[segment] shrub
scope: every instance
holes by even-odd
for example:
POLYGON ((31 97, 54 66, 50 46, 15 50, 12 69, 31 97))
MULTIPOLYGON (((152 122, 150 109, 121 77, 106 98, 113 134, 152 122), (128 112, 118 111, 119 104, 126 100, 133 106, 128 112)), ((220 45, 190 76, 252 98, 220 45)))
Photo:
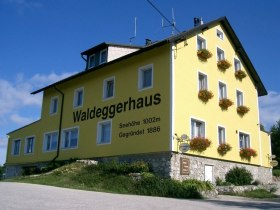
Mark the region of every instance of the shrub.
POLYGON ((36 174, 42 173, 41 172, 41 171, 38 167, 34 166, 29 166, 27 167, 23 167, 22 170, 22 175, 25 176, 36 174))
POLYGON ((245 168, 235 167, 228 171, 228 172, 225 177, 227 182, 231 183, 235 185, 250 185, 253 180, 251 172, 250 172, 245 168))
POLYGON ((106 173, 120 174, 125 175, 131 173, 137 173, 148 172, 150 171, 148 163, 147 163, 143 161, 136 161, 129 164, 130 163, 124 162, 120 162, 112 161, 110 162, 104 163, 100 163, 97 165, 91 165, 86 167, 88 171, 89 170, 98 170, 103 172, 106 173))
POLYGON ((229 186, 232 184, 230 183, 225 181, 218 177, 216 177, 216 186, 229 186))
POLYGON ((170 179, 162 178, 161 178, 157 176, 153 176, 155 177, 151 177, 143 178, 135 183, 135 193, 137 194, 144 195, 157 196, 164 197, 185 198, 201 198, 201 194, 200 194, 198 189, 194 186, 189 186, 178 181, 170 179))
POLYGON ((194 179, 187 179, 182 182, 183 185, 189 187, 193 187, 197 189, 199 191, 208 191, 213 189, 214 188, 211 182, 207 181, 201 181, 194 179))
POLYGON ((280 177, 280 169, 273 169, 273 176, 280 177))

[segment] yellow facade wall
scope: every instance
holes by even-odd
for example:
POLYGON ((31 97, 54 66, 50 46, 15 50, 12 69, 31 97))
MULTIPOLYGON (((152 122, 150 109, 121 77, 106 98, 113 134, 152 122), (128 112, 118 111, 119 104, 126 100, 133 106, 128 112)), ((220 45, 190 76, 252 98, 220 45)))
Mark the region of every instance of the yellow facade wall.
MULTIPOLYGON (((258 94, 252 78, 249 76, 241 81, 235 78, 234 62, 234 58, 238 58, 242 62, 234 50, 234 47, 221 27, 218 25, 202 32, 204 33, 195 34, 183 42, 178 43, 174 51, 174 60, 175 64, 174 75, 174 103, 175 107, 174 120, 174 132, 180 134, 184 133, 191 137, 191 117, 205 122, 206 131, 206 137, 212 141, 212 146, 202 153, 188 152, 189 153, 214 158, 222 158, 226 160, 248 163, 248 161, 241 160, 239 156, 239 132, 243 132, 250 135, 250 146, 260 154, 259 118, 258 101, 258 94), (208 90, 213 91, 214 97, 206 103, 202 102, 198 97, 199 84, 198 77, 199 72, 207 75, 208 83, 208 90), (232 146, 232 150, 222 157, 217 153, 218 141, 218 126, 223 126, 226 130, 226 142, 232 146), (228 110, 222 110, 219 105, 219 81, 227 84, 227 98, 231 99, 234 103, 228 110), (214 55, 205 62, 198 58, 197 53, 197 34, 206 40, 206 47, 214 55), (238 115, 236 109, 236 90, 243 91, 244 104, 250 108, 249 112, 243 116, 238 115), (225 58, 231 62, 232 66, 224 71, 220 70, 217 66, 217 47, 221 48, 225 53, 225 58), (224 32, 224 39, 217 38, 216 29, 224 32)), ((261 157, 257 156, 256 158, 252 158, 249 163, 254 164, 261 164, 261 157)), ((247 75, 250 75, 246 68, 242 63, 242 69, 245 70, 247 75)), ((173 149, 176 151, 178 147, 174 140, 173 149)))
MULTIPOLYGON (((74 149, 61 149, 58 160, 62 160, 72 158, 85 158, 132 154, 167 151, 170 149, 170 80, 169 76, 170 72, 170 53, 169 46, 166 45, 132 57, 104 67, 100 69, 83 75, 57 86, 65 95, 64 100, 64 106, 62 122, 62 129, 77 127, 79 128, 79 134, 78 147, 74 149), (87 109, 110 107, 114 105, 127 102, 130 98, 135 101, 152 97, 154 104, 146 106, 129 110, 127 104, 126 109, 112 117, 112 139, 110 144, 97 144, 97 126, 98 122, 103 121, 102 117, 75 122, 73 119, 73 112, 80 111, 87 112, 87 109), (145 90, 138 90, 138 68, 151 64, 153 65, 153 87, 145 90), (115 77, 115 94, 113 99, 103 100, 103 80, 111 77, 115 77), (74 92, 78 88, 84 88, 84 94, 83 106, 77 109, 73 108, 74 92), (139 129, 138 135, 131 136, 127 139, 125 135, 132 131, 137 132, 139 129), (132 122, 137 122, 136 125, 127 127, 120 126, 132 122)), ((49 132, 58 131, 60 112, 54 115, 50 115, 50 102, 52 97, 59 96, 59 111, 61 104, 61 95, 54 88, 50 88, 44 91, 41 120, 37 123, 10 133, 9 144, 9 149, 6 164, 35 162, 52 160, 56 155, 56 151, 47 152, 43 152, 43 140, 45 132, 49 132), (23 139, 28 135, 36 135, 35 152, 27 156, 22 155, 22 152, 18 157, 11 155, 11 142, 18 138, 23 139)), ((21 145, 21 152, 23 149, 23 145, 21 145)))
POLYGON ((271 143, 270 134, 265 132, 261 131, 261 143, 262 153, 260 154, 262 159, 262 165, 265 167, 271 167, 270 163, 271 161, 271 143))

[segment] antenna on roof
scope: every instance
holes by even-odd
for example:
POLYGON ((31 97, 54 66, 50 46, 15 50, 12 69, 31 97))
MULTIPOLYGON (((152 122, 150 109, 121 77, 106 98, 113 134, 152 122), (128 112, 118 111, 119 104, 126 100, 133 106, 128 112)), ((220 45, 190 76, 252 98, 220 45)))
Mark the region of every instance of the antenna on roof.
POLYGON ((135 39, 136 38, 137 26, 137 17, 135 17, 134 20, 134 35, 132 38, 131 36, 129 40, 131 40, 129 42, 131 46, 132 43, 132 39, 135 39))
POLYGON ((175 33, 175 29, 176 30, 178 31, 175 26, 176 25, 174 11, 172 7, 172 22, 168 22, 171 24, 167 25, 164 25, 164 20, 162 17, 162 28, 171 27, 172 27, 172 35, 176 34, 175 33))
MULTIPOLYGON (((180 33, 180 29, 179 31, 178 29, 175 25, 175 21, 173 9, 172 10, 172 15, 173 17, 172 22, 155 6, 150 0, 149 0, 146 1, 162 16, 162 18, 166 20, 169 24, 168 26, 164 26, 165 27, 172 26, 173 30, 172 29, 172 33, 173 35, 175 30, 180 33)), ((163 26, 163 21, 162 20, 162 24, 163 26)))

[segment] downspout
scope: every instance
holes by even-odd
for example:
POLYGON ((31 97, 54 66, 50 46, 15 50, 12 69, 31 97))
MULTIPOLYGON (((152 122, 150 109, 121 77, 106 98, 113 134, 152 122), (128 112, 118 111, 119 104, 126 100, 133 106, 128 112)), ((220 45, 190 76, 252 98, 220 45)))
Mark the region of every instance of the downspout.
POLYGON ((62 120, 63 115, 64 99, 64 93, 55 86, 54 85, 54 89, 61 94, 62 97, 61 104, 60 116, 59 121, 59 126, 58 139, 57 152, 56 156, 52 159, 52 163, 53 162, 59 157, 60 149, 61 136, 62 120))

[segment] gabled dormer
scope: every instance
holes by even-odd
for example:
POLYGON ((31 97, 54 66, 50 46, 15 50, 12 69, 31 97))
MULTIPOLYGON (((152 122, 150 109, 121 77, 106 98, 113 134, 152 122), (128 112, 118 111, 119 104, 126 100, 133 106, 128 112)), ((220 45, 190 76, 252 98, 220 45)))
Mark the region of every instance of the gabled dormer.
POLYGON ((81 53, 82 57, 86 60, 86 70, 93 68, 100 65, 111 61, 141 49, 143 47, 137 46, 128 45, 109 43, 104 42, 87 50, 81 53))

